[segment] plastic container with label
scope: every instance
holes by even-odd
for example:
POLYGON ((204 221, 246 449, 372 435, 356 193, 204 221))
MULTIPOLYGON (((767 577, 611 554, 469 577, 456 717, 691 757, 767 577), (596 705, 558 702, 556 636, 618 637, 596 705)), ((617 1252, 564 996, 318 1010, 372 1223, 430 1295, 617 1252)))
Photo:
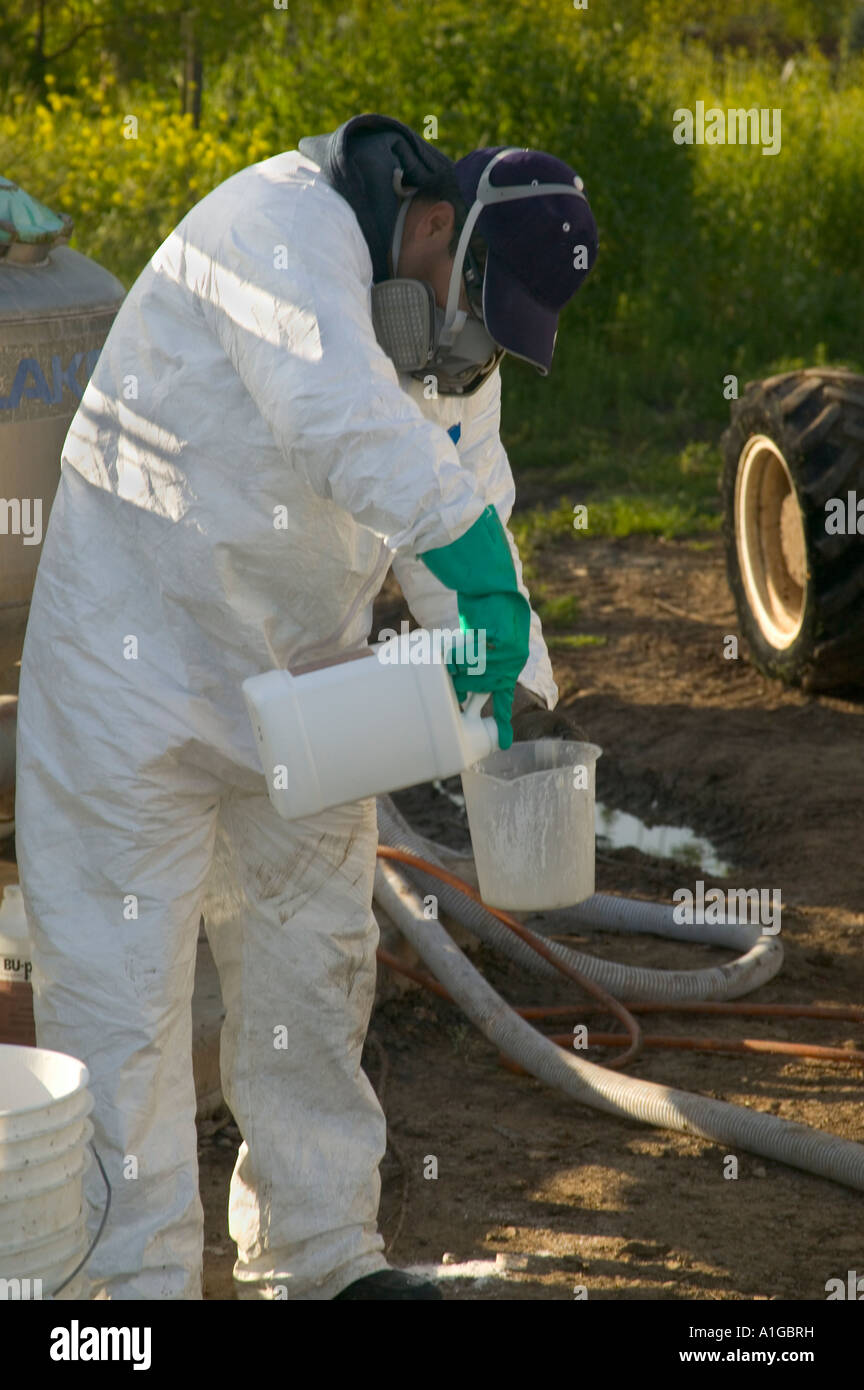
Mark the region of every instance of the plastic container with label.
POLYGON ((31 979, 32 963, 28 927, 20 884, 10 884, 5 887, 0 912, 0 1043, 24 1046, 35 1046, 36 1040, 31 979))
POLYGON ((496 720, 480 716, 488 694, 474 694, 461 709, 445 662, 429 659, 435 644, 420 641, 422 633, 414 632, 357 653, 298 670, 276 670, 245 680, 242 687, 273 806, 287 820, 310 816, 328 808, 438 778, 453 776, 498 748, 496 720))

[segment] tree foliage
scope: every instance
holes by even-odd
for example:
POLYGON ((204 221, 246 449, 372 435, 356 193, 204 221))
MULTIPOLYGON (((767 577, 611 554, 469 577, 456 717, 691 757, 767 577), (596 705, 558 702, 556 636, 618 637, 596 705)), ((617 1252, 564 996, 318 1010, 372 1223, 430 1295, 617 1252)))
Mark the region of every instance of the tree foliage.
POLYGON ((477 146, 511 144, 544 148, 573 164, 584 179, 601 232, 598 265, 564 318, 551 379, 541 383, 521 364, 506 364, 508 412, 523 459, 560 464, 588 440, 606 470, 631 469, 635 485, 646 440, 678 448, 716 433, 727 409, 719 383, 810 362, 859 362, 864 301, 862 149, 864 145, 864 5, 845 0, 630 0, 578 9, 564 0, 196 0, 9 0, 0 12, 0 170, 76 220, 76 244, 131 283, 163 238, 192 205, 232 172, 367 110, 394 115, 419 130, 434 116, 439 147, 454 158, 477 146), (671 138, 673 112, 701 100, 710 106, 781 109, 783 141, 776 158, 752 147, 676 145, 671 138))

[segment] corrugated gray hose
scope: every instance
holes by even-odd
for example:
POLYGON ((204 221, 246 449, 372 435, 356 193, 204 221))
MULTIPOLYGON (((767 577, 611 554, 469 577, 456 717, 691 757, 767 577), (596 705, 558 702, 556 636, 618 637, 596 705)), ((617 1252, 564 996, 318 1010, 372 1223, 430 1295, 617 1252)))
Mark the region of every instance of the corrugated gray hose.
MULTIPOLYGON (((674 1001, 731 1000, 749 993, 773 978, 782 966, 783 950, 776 936, 763 936, 758 924, 684 925, 673 922, 673 906, 596 894, 577 905, 545 914, 552 920, 548 931, 598 930, 622 933, 643 933, 739 950, 743 944, 748 950, 730 963, 694 970, 667 971, 623 965, 578 952, 556 941, 543 942, 553 954, 617 997, 631 1001, 674 1001)), ((408 865, 400 871, 423 892, 435 894, 441 908, 485 942, 539 978, 560 980, 560 973, 478 903, 451 886, 408 865)), ((440 864, 441 860, 428 841, 414 832, 387 796, 377 798, 380 842, 440 864)))
MULTIPOLYGON (((642 1080, 603 1068, 571 1054, 545 1038, 508 1006, 465 957, 437 920, 425 918, 422 901, 416 890, 390 862, 377 861, 374 896, 450 995, 485 1036, 500 1050, 538 1078, 593 1108, 658 1127, 696 1135, 720 1143, 730 1150, 744 1150, 838 1182, 864 1191, 864 1146, 770 1115, 642 1080)), ((429 858, 427 844, 409 831, 415 845, 394 845, 429 858)), ((387 807, 379 800, 379 825, 388 823, 387 807)), ((443 906, 443 883, 435 879, 434 890, 443 906)), ((394 843, 381 826, 381 843, 394 843)), ((462 921, 461 903, 453 915, 462 921)), ((580 963, 587 958, 571 953, 580 963)))

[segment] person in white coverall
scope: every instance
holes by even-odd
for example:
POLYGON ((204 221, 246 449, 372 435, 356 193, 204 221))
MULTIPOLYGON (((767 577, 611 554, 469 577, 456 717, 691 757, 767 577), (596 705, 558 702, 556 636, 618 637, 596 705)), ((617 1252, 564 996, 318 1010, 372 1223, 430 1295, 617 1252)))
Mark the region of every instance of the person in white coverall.
MULTIPOLYGON (((122 304, 70 429, 33 598, 20 680, 16 818, 19 870, 33 942, 38 1045, 80 1057, 90 1070, 95 1142, 113 1191, 109 1220, 87 1266, 93 1298, 159 1300, 201 1299, 203 1224, 197 1170, 190 1003, 202 911, 227 1008, 221 1043, 222 1089, 243 1137, 230 1189, 229 1224, 240 1298, 439 1298, 435 1286, 388 1267, 376 1221, 386 1119, 360 1063, 375 987, 377 931, 371 908, 377 834, 374 798, 289 823, 272 808, 240 686, 249 675, 360 649, 370 635, 371 605, 392 564, 414 616, 426 627, 456 628, 472 590, 476 625, 496 627, 493 598, 484 590, 482 554, 493 554, 515 578, 505 599, 528 615, 492 688, 502 741, 508 743, 514 680, 550 711, 558 698, 538 619, 531 612, 508 522, 515 491, 499 433, 501 353, 508 350, 548 372, 560 308, 575 292, 596 256, 596 228, 578 178, 564 162, 534 150, 479 150, 454 164, 396 120, 367 115, 234 175, 196 205, 154 255, 122 304), (399 273, 416 312, 428 290, 431 349, 425 366, 397 349, 403 324, 376 291, 399 273), (519 188, 516 202, 494 191, 519 188)), ((94 1164, 85 1179, 91 1236, 105 1200, 94 1164)))

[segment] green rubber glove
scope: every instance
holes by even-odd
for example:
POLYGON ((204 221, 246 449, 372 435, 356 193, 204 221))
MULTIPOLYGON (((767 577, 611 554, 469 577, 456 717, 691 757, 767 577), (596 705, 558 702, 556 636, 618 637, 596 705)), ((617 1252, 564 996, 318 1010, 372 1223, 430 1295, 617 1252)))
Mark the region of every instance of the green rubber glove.
MULTIPOLYGON (((461 631, 485 632, 486 661, 483 673, 464 662, 451 661, 449 668, 459 702, 473 692, 484 691, 493 694, 493 709, 502 750, 512 745, 511 711, 517 681, 528 659, 531 607, 519 589, 507 535, 495 508, 490 505, 466 533, 454 543, 418 555, 443 585, 456 591, 461 631)), ((482 651, 475 638, 474 656, 482 651)))

